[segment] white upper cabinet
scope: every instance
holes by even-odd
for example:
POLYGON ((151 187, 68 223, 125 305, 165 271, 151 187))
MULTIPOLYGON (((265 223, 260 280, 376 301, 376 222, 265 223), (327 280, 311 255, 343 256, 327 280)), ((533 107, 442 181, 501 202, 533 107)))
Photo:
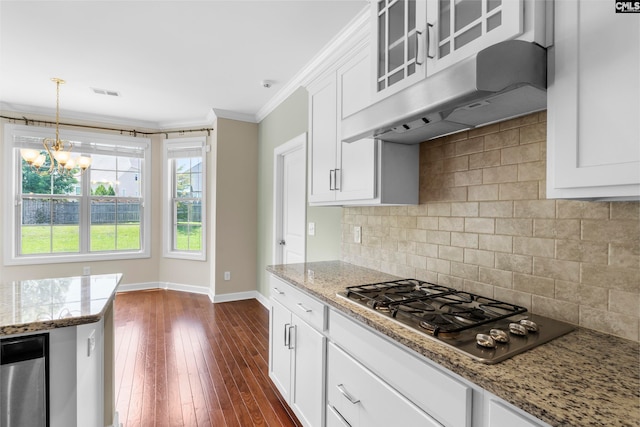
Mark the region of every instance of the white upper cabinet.
POLYGON ((555 2, 555 44, 549 51, 549 71, 547 127, 547 198, 640 199, 640 77, 640 15, 615 13, 614 5, 608 0, 586 1, 564 0, 555 2))
POLYGON ((384 98, 448 67, 492 45, 507 40, 516 39, 534 42, 546 47, 550 38, 551 26, 547 27, 547 2, 538 0, 380 0, 372 2, 373 28, 372 33, 375 41, 373 49, 375 77, 374 85, 375 101, 384 98))
POLYGON ((428 38, 430 42, 427 49, 428 65, 428 74, 430 75, 481 50, 498 42, 515 38, 523 33, 524 25, 522 0, 440 0, 428 2, 428 38))
POLYGON ((426 76, 426 53, 427 31, 426 25, 427 9, 425 0, 382 0, 371 2, 372 14, 372 21, 374 25, 373 34, 375 38, 374 48, 375 68, 375 92, 381 97, 394 93, 412 84, 426 76))

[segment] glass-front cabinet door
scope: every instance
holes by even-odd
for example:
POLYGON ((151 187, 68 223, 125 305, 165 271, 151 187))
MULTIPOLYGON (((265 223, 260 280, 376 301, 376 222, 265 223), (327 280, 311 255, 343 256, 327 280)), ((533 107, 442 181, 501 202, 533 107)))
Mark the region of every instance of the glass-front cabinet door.
POLYGON ((372 3, 373 22, 375 23, 375 33, 376 38, 374 59, 376 72, 375 87, 376 98, 380 99, 406 87, 426 76, 426 35, 427 0, 379 0, 372 3))
POLYGON ((428 23, 430 44, 428 54, 428 75, 433 74, 487 47, 499 42, 517 37, 523 33, 523 0, 428 0, 428 23))

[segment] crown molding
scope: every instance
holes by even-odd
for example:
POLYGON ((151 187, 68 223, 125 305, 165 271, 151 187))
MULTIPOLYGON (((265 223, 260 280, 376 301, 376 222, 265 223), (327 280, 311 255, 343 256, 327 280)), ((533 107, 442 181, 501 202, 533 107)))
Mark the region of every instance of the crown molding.
POLYGON ((258 123, 255 115, 235 112, 234 111, 214 108, 212 111, 214 118, 219 118, 228 119, 247 122, 254 123, 258 123))
POLYGON ((370 24, 370 9, 367 4, 351 22, 339 33, 291 79, 287 83, 284 87, 263 106, 256 114, 256 121, 259 123, 301 86, 305 87, 313 80, 324 72, 342 56, 350 50, 357 44, 369 36, 370 24))

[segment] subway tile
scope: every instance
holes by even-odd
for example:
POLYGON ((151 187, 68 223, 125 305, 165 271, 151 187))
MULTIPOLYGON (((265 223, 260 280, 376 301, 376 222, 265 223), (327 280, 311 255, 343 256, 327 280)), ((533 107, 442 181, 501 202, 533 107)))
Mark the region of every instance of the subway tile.
POLYGON ((541 160, 541 156, 540 143, 533 143, 531 144, 521 145, 513 147, 503 148, 501 151, 501 165, 514 165, 522 163, 538 161, 541 160))
POLYGON ((545 110, 538 113, 538 118, 539 122, 546 122, 547 120, 547 111, 545 110))
POLYGON ((433 230, 437 230, 439 226, 439 224, 438 217, 417 217, 417 228, 422 229, 433 230))
MULTIPOLYGON (((421 204, 417 205, 407 206, 407 215, 410 216, 427 216, 428 214, 428 209, 426 204, 421 204)), ((390 209, 389 212, 391 212, 390 209)))
POLYGON ((483 170, 472 170, 470 171, 463 171, 454 173, 454 186, 458 187, 462 186, 477 185, 483 184, 483 170))
POLYGON ((451 203, 427 203, 428 211, 428 216, 451 216, 451 203))
POLYGON ((582 240, 605 242, 636 242, 640 241, 640 222, 633 220, 613 220, 609 221, 591 220, 582 220, 582 240))
POLYGON ((470 280, 477 281, 479 276, 479 267, 475 265, 471 265, 463 263, 457 262, 451 262, 451 274, 454 276, 470 280))
POLYGON ((455 202, 451 204, 451 215, 461 217, 477 217, 479 212, 479 204, 476 202, 455 202))
POLYGON ((531 310, 532 300, 532 295, 529 293, 506 288, 495 287, 494 290, 494 298, 501 301, 527 308, 527 310, 531 310))
POLYGON ((394 227, 389 227, 389 238, 395 240, 399 241, 403 241, 407 240, 407 229, 400 228, 394 227))
POLYGON ((501 217, 513 217, 513 201, 493 201, 491 202, 480 202, 480 208, 479 215, 483 217, 490 217, 494 218, 501 217))
POLYGON ((519 200, 514 202, 514 216, 521 218, 548 218, 550 219, 555 218, 556 212, 556 200, 519 200))
POLYGON ((438 274, 437 284, 459 290, 463 288, 464 279, 446 274, 438 274))
POLYGON ((443 231, 427 230, 426 233, 426 242, 429 243, 441 245, 450 245, 451 241, 451 233, 447 231, 443 231))
POLYGON ((486 151, 479 153, 475 153, 468 156, 468 168, 472 170, 498 166, 501 164, 501 155, 500 150, 496 149, 497 150, 486 151))
POLYGON ((381 248, 386 250, 395 251, 397 252, 399 249, 399 242, 395 240, 386 238, 388 239, 382 239, 382 241, 381 248))
POLYGON ((427 240, 427 230, 411 229, 407 229, 407 240, 417 242, 426 242, 427 240))
POLYGON ((576 303, 582 306, 587 306, 599 309, 607 309, 608 297, 609 291, 605 288, 570 282, 560 280, 556 280, 555 287, 555 299, 576 303))
POLYGON ((416 254, 428 257, 434 258, 438 258, 438 245, 429 243, 416 243, 415 250, 416 254))
POLYGON ((484 137, 477 137, 472 139, 462 140, 455 142, 455 154, 456 156, 474 153, 480 152, 484 151, 484 137))
POLYGON ((556 259, 576 261, 597 264, 608 264, 608 251, 609 247, 607 243, 592 242, 588 242, 576 240, 556 240, 556 259))
POLYGON ((511 236, 495 235, 485 235, 483 234, 479 236, 479 248, 483 250, 487 250, 491 251, 500 252, 511 253, 513 250, 513 239, 511 236))
POLYGON ((451 261, 462 262, 464 258, 464 252, 463 248, 454 247, 450 246, 439 246, 438 258, 447 260, 451 261))
POLYGON ((468 248, 478 248, 479 239, 478 234, 472 233, 466 233, 452 232, 450 238, 451 236, 451 245, 454 246, 468 248))
POLYGON ((532 274, 532 256, 510 254, 504 253, 495 253, 495 268, 497 269, 509 271, 526 274, 532 274))
POLYGON ((518 236, 513 238, 513 252, 517 254, 521 254, 549 258, 554 258, 555 254, 555 240, 546 238, 522 237, 518 236))
POLYGON ((374 216, 368 216, 367 219, 367 224, 370 225, 382 225, 382 217, 373 215, 374 216))
POLYGON ((460 232, 464 231, 464 218, 456 217, 439 217, 438 222, 438 229, 445 231, 455 231, 460 232))
POLYGON ((391 206, 389 210, 389 215, 402 216, 407 216, 407 212, 408 208, 407 206, 391 206))
POLYGON ((640 292, 640 270, 636 269, 627 269, 616 267, 582 263, 581 283, 618 290, 632 292, 640 292))
POLYGON ((526 126, 520 127, 520 144, 527 144, 533 142, 546 141, 546 123, 537 123, 526 126))
POLYGON ((385 227, 398 227, 398 217, 396 216, 383 216, 382 218, 381 225, 385 227))
POLYGON ((640 221, 640 202, 611 202, 611 219, 626 219, 640 221))
POLYGON ((360 237, 363 245, 371 247, 381 247, 382 240, 380 237, 376 236, 366 235, 366 234, 360 237))
POLYGON ((544 180, 546 176, 546 161, 533 161, 535 162, 530 162, 518 164, 518 170, 517 181, 529 181, 544 180))
POLYGON ((542 296, 534 295, 532 297, 532 311, 533 313, 549 317, 576 325, 580 324, 580 306, 576 303, 572 303, 565 301, 554 300, 554 299, 542 296))
POLYGON ((425 281, 429 283, 437 283, 437 278, 438 274, 437 273, 422 269, 414 269, 416 270, 415 275, 414 277, 419 280, 425 281))
POLYGON ((602 310, 593 309, 589 307, 583 306, 580 309, 580 325, 588 328, 597 330, 632 340, 638 341, 640 334, 640 323, 637 317, 630 316, 602 310))
POLYGON ((532 236, 533 232, 533 220, 529 219, 496 218, 496 234, 501 234, 515 236, 532 236))
POLYGON ((537 181, 526 181, 528 182, 507 183, 499 184, 499 200, 524 200, 539 199, 539 185, 537 181))
POLYGON ((513 280, 513 273, 509 271, 505 271, 501 270, 493 269, 483 267, 479 267, 479 281, 485 283, 504 288, 512 288, 513 280))
POLYGON ((471 201, 496 200, 498 200, 499 196, 499 184, 491 184, 487 185, 470 186, 466 189, 468 190, 468 200, 471 201))
POLYGON ((592 202, 568 200, 557 200, 557 218, 594 219, 608 219, 610 214, 610 203, 606 202, 592 202))
POLYGON ((487 267, 495 267, 495 255, 493 251, 489 251, 473 249, 464 249, 464 262, 468 264, 477 265, 487 267))
POLYGON ((571 220, 567 219, 563 220, 543 219, 534 219, 534 236, 537 237, 549 238, 568 239, 580 239, 580 220, 571 220))
POLYGON ((632 243, 611 243, 609 249, 609 265, 617 267, 640 269, 640 242, 634 242, 632 243))
POLYGON ((398 227, 408 229, 417 228, 417 217, 413 216, 397 216, 397 219, 398 227))
POLYGON ((487 168, 480 170, 475 170, 472 172, 481 172, 481 182, 475 182, 468 185, 479 184, 490 184, 501 183, 518 182, 518 165, 508 165, 506 166, 500 166, 487 168))
POLYGON ((468 195, 467 188, 469 188, 465 186, 463 187, 443 188, 435 200, 434 198, 433 201, 448 202, 460 202, 468 200, 468 195))
POLYGON ((439 273, 446 274, 450 274, 451 262, 447 260, 445 260, 434 258, 426 258, 427 262, 427 270, 439 273))
POLYGON ((533 275, 562 280, 577 282, 580 280, 580 263, 571 261, 558 260, 545 258, 534 257, 533 266, 533 275))
POLYGON ((437 140, 441 142, 445 151, 450 151, 450 147, 454 145, 450 143, 454 142, 469 139, 469 135, 468 131, 462 131, 464 132, 459 132, 442 137, 437 140))
POLYGON ((415 268, 426 269, 427 265, 427 257, 416 255, 409 254, 407 255, 406 264, 409 266, 415 268))
POLYGON ((609 290, 609 304, 608 309, 612 312, 618 313, 640 318, 640 295, 636 292, 629 292, 614 290, 609 290))
POLYGON ((423 159, 426 162, 431 162, 444 159, 445 158, 444 145, 440 144, 435 144, 432 142, 429 142, 420 144, 420 158, 422 163, 423 159))
POLYGON ((497 133, 489 134, 484 137, 484 147, 485 151, 519 145, 519 133, 518 129, 511 129, 509 130, 501 131, 497 133))
POLYGON ((494 298, 494 293, 495 287, 489 284, 483 283, 477 281, 469 280, 464 280, 463 286, 463 290, 469 292, 485 296, 489 298, 494 298))
POLYGON ((416 253, 416 247, 417 243, 414 241, 401 241, 397 243, 397 249, 399 252, 406 253, 416 253))
POLYGON ((465 232, 486 233, 491 234, 495 232, 495 220, 491 218, 465 218, 465 232))
POLYGON ((448 173, 452 172, 465 171, 469 169, 469 156, 458 156, 460 157, 455 157, 444 159, 443 164, 443 172, 448 173))
POLYGON ((554 279, 534 276, 527 274, 514 273, 514 278, 513 289, 515 290, 545 297, 554 298, 555 294, 555 283, 554 279))

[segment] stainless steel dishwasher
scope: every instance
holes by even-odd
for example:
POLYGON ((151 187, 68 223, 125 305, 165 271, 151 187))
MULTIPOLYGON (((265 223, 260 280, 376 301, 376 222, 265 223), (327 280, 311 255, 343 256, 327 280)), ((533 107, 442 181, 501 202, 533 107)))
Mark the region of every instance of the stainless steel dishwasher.
POLYGON ((0 340, 0 427, 18 427, 31 426, 35 427, 48 426, 48 334, 36 335, 0 340))

